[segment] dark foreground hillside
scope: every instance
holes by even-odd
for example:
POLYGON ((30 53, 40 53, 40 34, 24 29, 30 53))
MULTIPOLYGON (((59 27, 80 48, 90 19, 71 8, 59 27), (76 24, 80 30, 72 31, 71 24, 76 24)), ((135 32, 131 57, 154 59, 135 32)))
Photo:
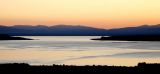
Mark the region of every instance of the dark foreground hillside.
POLYGON ((140 63, 136 66, 132 67, 120 66, 103 66, 99 65, 95 66, 78 66, 68 65, 70 66, 66 65, 58 65, 46 66, 48 65, 35 66, 24 63, 14 63, 10 64, 0 64, 0 74, 10 74, 8 73, 15 74, 56 74, 60 73, 67 74, 65 73, 74 74, 99 74, 97 73, 102 74, 147 74, 145 73, 159 74, 160 72, 160 64, 152 64, 140 63))

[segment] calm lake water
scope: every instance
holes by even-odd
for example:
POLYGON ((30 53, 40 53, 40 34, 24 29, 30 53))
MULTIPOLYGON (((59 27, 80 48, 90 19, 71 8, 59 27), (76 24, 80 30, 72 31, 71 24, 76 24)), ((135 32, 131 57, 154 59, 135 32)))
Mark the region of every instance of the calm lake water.
POLYGON ((27 38, 38 39, 36 40, 18 40, 4 41, 0 41, 0 63, 10 63, 14 62, 27 63, 34 65, 40 65, 44 64, 47 65, 58 64, 77 65, 94 65, 92 64, 101 65, 118 65, 131 66, 135 65, 139 62, 156 63, 160 63, 160 42, 150 42, 144 41, 146 42, 140 41, 94 41, 89 39, 94 38, 98 38, 95 36, 23 36, 27 38))

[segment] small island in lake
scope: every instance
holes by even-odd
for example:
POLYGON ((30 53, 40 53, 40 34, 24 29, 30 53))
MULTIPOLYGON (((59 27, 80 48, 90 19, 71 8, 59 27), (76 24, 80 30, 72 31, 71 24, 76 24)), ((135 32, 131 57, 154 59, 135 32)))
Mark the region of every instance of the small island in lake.
POLYGON ((103 40, 101 41, 106 40, 114 40, 127 41, 160 41, 160 35, 123 35, 119 36, 109 36, 107 37, 103 36, 100 38, 90 39, 93 40, 103 40))
POLYGON ((20 37, 14 37, 7 34, 0 34, 0 40, 34 40, 32 39, 20 37))

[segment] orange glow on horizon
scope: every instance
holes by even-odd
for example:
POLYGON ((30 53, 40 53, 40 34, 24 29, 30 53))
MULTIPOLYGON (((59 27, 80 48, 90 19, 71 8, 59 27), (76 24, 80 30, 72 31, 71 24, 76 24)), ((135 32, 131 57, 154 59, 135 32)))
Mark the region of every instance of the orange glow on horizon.
POLYGON ((94 27, 103 28, 115 28, 124 27, 137 26, 141 25, 148 24, 152 25, 160 23, 159 18, 160 20, 160 4, 159 6, 160 0, 0 0, 0 10, 1 8, 0 17, 0 24, 3 25, 53 25, 63 24, 72 25, 82 25, 94 27))

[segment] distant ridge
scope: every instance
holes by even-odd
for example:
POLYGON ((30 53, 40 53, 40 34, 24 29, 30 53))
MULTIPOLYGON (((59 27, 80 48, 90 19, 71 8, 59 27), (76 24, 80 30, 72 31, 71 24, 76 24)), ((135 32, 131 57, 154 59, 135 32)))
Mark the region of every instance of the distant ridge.
POLYGON ((96 36, 107 35, 107 30, 103 29, 93 28, 94 27, 80 26, 64 25, 47 26, 40 25, 36 26, 20 25, 17 25, 13 26, 0 26, 0 33, 5 34, 7 34, 17 36, 96 36))
POLYGON ((119 28, 115 29, 104 29, 96 28, 85 26, 77 25, 79 26, 67 25, 61 25, 49 26, 39 25, 35 26, 23 25, 7 26, 2 26, 1 24, 0 29, 0 34, 7 34, 17 36, 109 36, 126 35, 160 35, 160 24, 156 25, 149 26, 151 25, 145 25, 134 27, 119 28))
POLYGON ((122 28, 112 29, 108 30, 109 34, 109 35, 113 36, 117 35, 115 36, 122 35, 160 35, 160 24, 156 24, 158 25, 145 25, 134 27, 130 27, 122 28))

